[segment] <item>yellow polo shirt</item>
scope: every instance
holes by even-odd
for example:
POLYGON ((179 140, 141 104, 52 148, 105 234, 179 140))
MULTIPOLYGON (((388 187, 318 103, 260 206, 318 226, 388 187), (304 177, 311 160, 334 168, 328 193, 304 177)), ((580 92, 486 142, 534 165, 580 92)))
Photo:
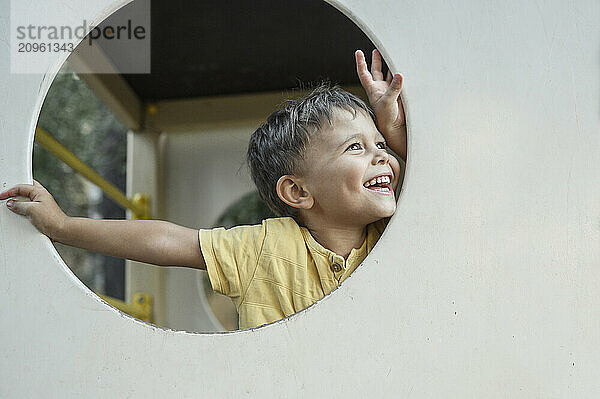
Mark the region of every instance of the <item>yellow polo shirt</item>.
POLYGON ((211 284, 214 290, 231 297, 238 311, 240 328, 245 329, 267 324, 291 315, 309 306, 329 293, 350 275, 371 251, 387 224, 389 217, 367 226, 367 236, 361 247, 352 249, 347 260, 319 244, 311 235, 307 228, 299 226, 292 217, 265 219, 260 225, 234 227, 230 229, 219 228, 207 230, 203 229, 199 230, 199 239, 211 284))

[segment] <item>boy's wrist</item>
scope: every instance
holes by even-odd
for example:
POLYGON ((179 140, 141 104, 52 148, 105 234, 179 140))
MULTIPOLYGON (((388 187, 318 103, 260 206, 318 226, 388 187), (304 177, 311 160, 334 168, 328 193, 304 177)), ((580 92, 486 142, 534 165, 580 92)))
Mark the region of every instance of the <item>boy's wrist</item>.
POLYGON ((383 127, 379 129, 382 134, 386 140, 388 147, 398 155, 404 160, 406 159, 407 145, 407 128, 406 124, 402 124, 404 125, 390 126, 386 128, 383 127))
POLYGON ((51 241, 55 242, 54 241, 62 243, 67 243, 64 241, 68 241, 69 233, 69 225, 73 218, 65 215, 56 223, 56 226, 50 237, 51 241))
POLYGON ((406 124, 398 125, 393 124, 391 125, 381 126, 379 129, 382 134, 387 138, 387 134, 392 135, 403 134, 406 130, 406 124))

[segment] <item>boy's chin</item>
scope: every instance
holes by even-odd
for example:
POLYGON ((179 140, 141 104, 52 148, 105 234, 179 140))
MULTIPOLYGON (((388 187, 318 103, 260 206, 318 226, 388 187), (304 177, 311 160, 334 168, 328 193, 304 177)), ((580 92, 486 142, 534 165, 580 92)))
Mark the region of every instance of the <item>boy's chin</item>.
POLYGON ((396 210, 396 206, 386 209, 382 209, 372 215, 370 215, 369 220, 367 224, 379 221, 380 220, 385 218, 390 217, 394 214, 396 210))
POLYGON ((382 216, 383 217, 388 217, 392 216, 395 212, 397 208, 397 204, 395 200, 391 200, 393 201, 389 201, 389 203, 385 205, 387 206, 382 207, 381 212, 379 212, 382 216))

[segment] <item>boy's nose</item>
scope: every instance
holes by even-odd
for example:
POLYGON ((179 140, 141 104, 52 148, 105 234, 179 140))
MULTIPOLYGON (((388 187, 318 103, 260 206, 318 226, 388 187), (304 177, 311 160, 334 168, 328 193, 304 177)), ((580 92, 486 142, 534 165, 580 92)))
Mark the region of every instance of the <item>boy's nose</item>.
POLYGON ((380 148, 374 155, 373 160, 373 164, 376 165, 381 163, 382 164, 387 164, 389 161, 389 153, 385 150, 381 150, 380 148))

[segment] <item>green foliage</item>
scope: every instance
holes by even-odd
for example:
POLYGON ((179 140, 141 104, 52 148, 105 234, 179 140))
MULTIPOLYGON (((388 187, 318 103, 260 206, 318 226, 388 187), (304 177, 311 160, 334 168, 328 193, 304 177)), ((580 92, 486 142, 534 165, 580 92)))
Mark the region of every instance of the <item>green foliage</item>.
POLYGON ((264 201, 260 197, 257 191, 253 191, 243 196, 227 208, 219 217, 214 227, 224 227, 228 228, 239 225, 248 225, 259 224, 263 219, 275 217, 274 213, 270 210, 264 201))
MULTIPOLYGON (((72 152, 97 171, 111 169, 110 165, 117 163, 119 172, 124 176, 126 164, 126 129, 119 122, 112 113, 78 77, 65 66, 57 76, 51 86, 41 109, 38 124, 72 152)), ((60 207, 66 207, 75 216, 87 216, 87 201, 83 192, 83 184, 72 169, 35 143, 33 158, 34 177, 39 181, 56 188, 52 193, 60 207)))

